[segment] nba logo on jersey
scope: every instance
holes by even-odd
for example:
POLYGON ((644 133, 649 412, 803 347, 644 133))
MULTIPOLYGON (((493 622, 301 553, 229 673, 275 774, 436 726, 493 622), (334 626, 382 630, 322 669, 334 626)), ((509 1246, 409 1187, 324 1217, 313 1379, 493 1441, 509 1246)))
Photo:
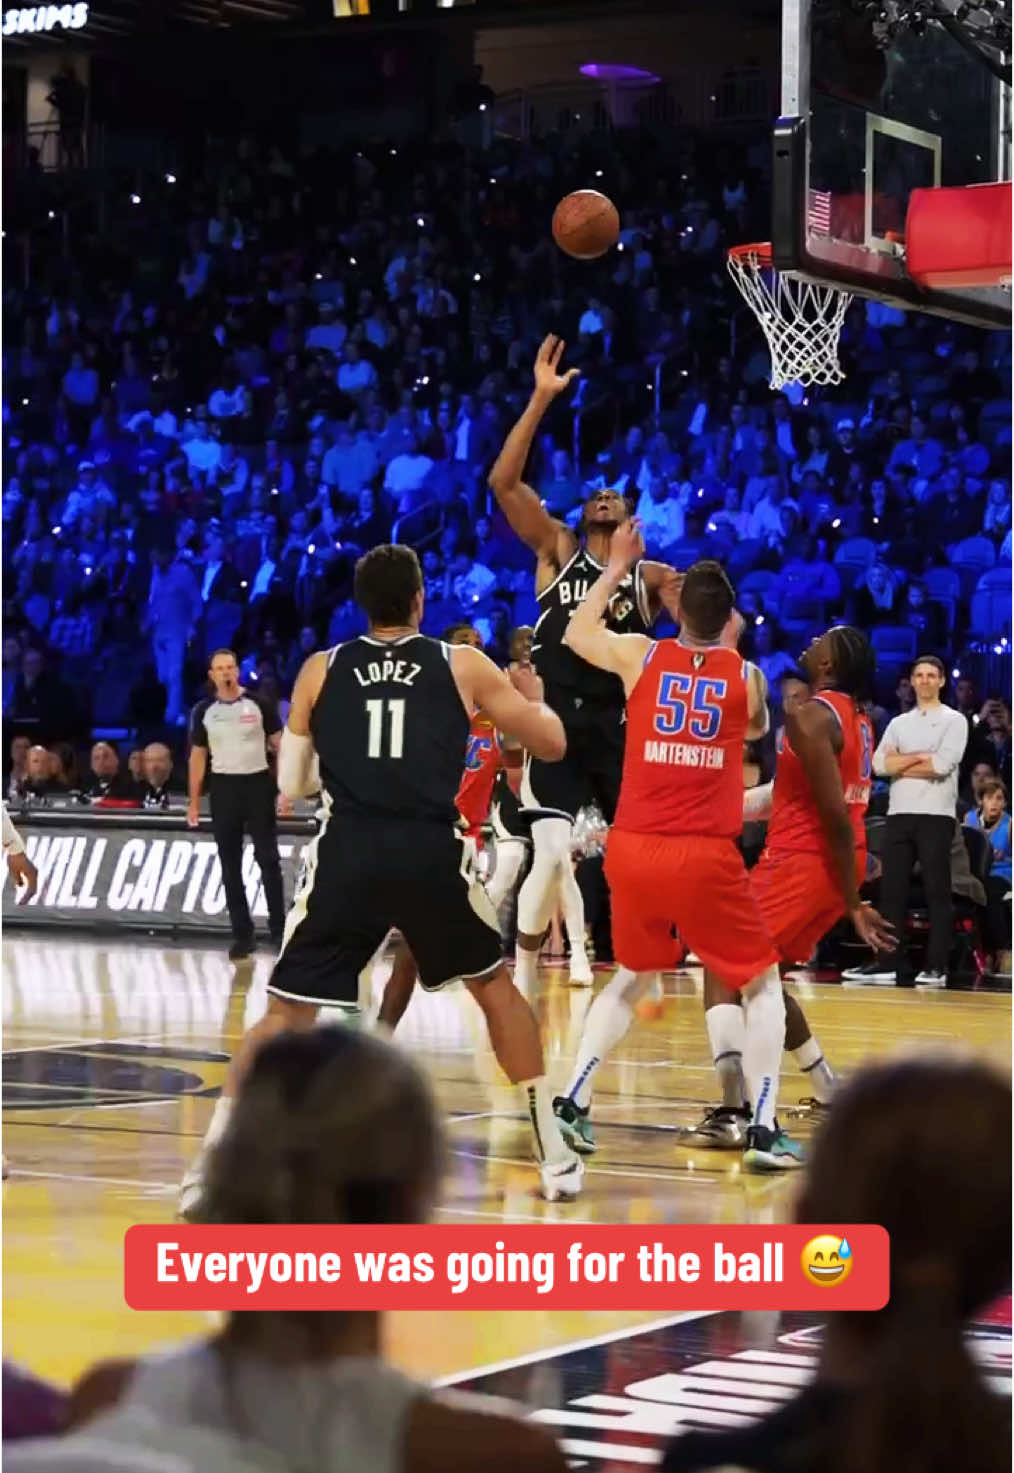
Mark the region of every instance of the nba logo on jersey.
POLYGON ((701 669, 705 662, 705 656, 701 653, 696 653, 693 657, 691 662, 694 669, 701 669))

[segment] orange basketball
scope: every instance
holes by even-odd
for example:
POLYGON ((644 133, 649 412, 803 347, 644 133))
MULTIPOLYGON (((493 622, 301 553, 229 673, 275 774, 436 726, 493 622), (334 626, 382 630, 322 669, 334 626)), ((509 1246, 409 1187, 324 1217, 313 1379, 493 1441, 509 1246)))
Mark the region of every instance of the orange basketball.
POLYGON ((587 189, 573 192, 562 199, 555 209, 552 222, 552 233, 557 244, 567 255, 580 260, 590 260, 600 257, 616 244, 619 236, 620 224, 618 212, 612 201, 598 191, 587 189))

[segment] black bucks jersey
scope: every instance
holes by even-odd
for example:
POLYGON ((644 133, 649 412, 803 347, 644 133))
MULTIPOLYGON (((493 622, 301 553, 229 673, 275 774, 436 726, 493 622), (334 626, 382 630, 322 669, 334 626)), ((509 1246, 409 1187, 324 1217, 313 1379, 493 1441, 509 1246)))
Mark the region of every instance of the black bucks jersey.
MULTIPOLYGON (((571 616, 604 569, 583 547, 579 547, 549 586, 538 596, 539 616, 534 630, 532 648, 533 664, 544 682, 549 703, 554 690, 565 692, 569 698, 623 706, 625 697, 621 680, 615 675, 592 666, 562 643, 571 616)), ((615 633, 647 633, 650 625, 647 593, 644 586, 642 562, 638 560, 613 595, 606 611, 606 626, 615 633)))
POLYGON ((463 770, 470 723, 450 667, 448 646, 417 633, 386 642, 366 636, 338 646, 331 652, 326 677, 311 716, 311 734, 319 758, 322 783, 336 813, 369 818, 430 820, 453 825, 457 816, 455 798, 463 770))

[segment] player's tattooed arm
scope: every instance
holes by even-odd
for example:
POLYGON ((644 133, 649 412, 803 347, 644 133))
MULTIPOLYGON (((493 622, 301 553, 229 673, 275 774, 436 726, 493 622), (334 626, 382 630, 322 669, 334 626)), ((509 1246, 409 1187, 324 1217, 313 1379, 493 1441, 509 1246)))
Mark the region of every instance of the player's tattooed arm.
POLYGON ((576 535, 546 510, 535 491, 523 481, 524 470, 538 428, 551 403, 577 375, 577 369, 559 373, 559 365, 565 345, 561 339, 549 335, 541 344, 535 365, 535 388, 523 413, 508 435, 489 475, 489 484, 512 529, 537 555, 541 567, 555 572, 571 556, 577 545, 576 535))
POLYGON ((786 735, 806 774, 836 869, 845 907, 858 934, 875 950, 888 950, 896 943, 893 931, 878 913, 860 900, 856 870, 855 842, 834 743, 835 718, 824 703, 810 699, 793 713, 785 712, 786 735))
POLYGON ((528 678, 525 691, 517 687, 519 671, 511 678, 497 667, 483 652, 468 646, 453 646, 450 651, 451 669, 467 712, 480 706, 500 730, 516 740, 534 756, 545 761, 560 761, 566 750, 566 739, 561 719, 542 700, 541 682, 535 672, 524 666, 528 678))
POLYGON ((637 634, 617 634, 606 628, 605 617, 609 602, 634 563, 643 554, 643 541, 636 519, 621 524, 612 534, 608 565, 570 618, 563 642, 586 662, 620 677, 628 695, 637 682, 653 642, 646 636, 637 634))

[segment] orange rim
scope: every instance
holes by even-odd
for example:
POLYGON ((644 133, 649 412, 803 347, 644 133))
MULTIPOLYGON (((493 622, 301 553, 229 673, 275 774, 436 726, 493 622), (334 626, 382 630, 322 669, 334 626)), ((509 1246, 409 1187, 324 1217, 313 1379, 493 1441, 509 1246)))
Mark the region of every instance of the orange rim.
POLYGON ((741 244, 730 248, 727 255, 732 259, 740 259, 750 257, 755 257, 759 265, 766 267, 772 265, 772 250, 770 242, 741 244))

